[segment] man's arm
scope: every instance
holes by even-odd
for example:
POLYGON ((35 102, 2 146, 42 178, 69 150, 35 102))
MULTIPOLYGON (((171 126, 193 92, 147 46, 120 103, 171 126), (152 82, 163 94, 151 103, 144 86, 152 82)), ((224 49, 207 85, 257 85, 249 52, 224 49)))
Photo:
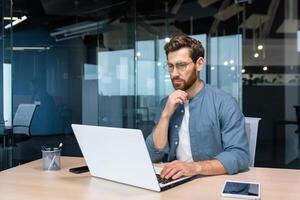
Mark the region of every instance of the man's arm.
POLYGON ((152 162, 159 162, 168 149, 167 147, 168 141, 168 130, 170 118, 171 118, 176 109, 178 104, 182 104, 187 100, 188 96, 189 95, 185 92, 180 90, 176 90, 171 94, 169 96, 166 103, 162 109, 158 122, 152 133, 149 135, 146 141, 147 147, 152 160, 152 162))
POLYGON ((169 95, 168 99, 162 113, 159 121, 155 129, 154 128, 153 139, 154 144, 157 149, 162 149, 166 146, 168 139, 168 128, 170 119, 175 111, 177 107, 178 104, 182 104, 186 101, 188 96, 186 92, 180 90, 176 90, 176 91, 169 95))
POLYGON ((226 100, 220 107, 220 115, 221 131, 223 148, 223 152, 215 156, 215 159, 219 160, 222 164, 226 170, 228 174, 234 174, 248 169, 250 159, 249 150, 248 140, 246 132, 245 121, 244 116, 239 107, 239 106, 234 98, 230 96, 226 100))
POLYGON ((166 145, 168 141, 168 129, 170 118, 170 117, 163 112, 162 112, 161 116, 157 125, 154 130, 153 135, 153 141, 155 148, 159 150, 163 149, 166 145))

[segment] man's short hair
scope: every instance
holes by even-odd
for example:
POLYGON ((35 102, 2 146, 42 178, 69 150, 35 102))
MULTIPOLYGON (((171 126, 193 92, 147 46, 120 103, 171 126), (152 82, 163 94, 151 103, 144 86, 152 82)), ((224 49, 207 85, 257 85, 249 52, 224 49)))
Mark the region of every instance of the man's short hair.
POLYGON ((176 51, 182 48, 189 48, 190 50, 190 56, 194 62, 199 58, 201 57, 204 58, 204 49, 200 41, 197 40, 186 35, 177 35, 179 36, 174 36, 169 42, 165 44, 164 49, 167 56, 168 56, 169 53, 172 52, 176 51))

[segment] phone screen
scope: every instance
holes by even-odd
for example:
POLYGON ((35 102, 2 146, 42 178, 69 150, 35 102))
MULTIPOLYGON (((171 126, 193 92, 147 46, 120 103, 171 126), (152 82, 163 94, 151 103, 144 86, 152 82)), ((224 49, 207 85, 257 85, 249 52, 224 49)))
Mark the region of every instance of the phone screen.
POLYGON ((222 192, 224 194, 241 195, 257 197, 259 196, 259 184, 253 183, 249 183, 235 182, 227 181, 222 192))

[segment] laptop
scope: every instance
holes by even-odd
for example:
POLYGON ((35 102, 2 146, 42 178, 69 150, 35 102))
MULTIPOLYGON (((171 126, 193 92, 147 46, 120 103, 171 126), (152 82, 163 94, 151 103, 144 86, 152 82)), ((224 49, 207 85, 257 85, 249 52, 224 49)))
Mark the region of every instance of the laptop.
POLYGON ((161 179, 159 175, 161 168, 155 168, 152 163, 141 130, 134 129, 116 128, 96 126, 72 124, 72 128, 91 174, 92 176, 113 181, 138 187, 160 192, 184 183, 190 181, 192 177, 183 177, 175 180, 169 179, 170 180, 161 179))

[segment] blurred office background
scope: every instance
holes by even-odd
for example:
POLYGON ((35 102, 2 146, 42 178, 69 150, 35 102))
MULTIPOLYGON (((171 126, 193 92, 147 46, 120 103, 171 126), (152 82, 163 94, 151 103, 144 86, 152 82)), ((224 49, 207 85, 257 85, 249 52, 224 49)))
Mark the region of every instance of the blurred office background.
POLYGON ((299 17, 300 3, 295 0, 165 0, 158 1, 121 0, 0 0, 0 14, 0 114, 1 170, 36 159, 41 157, 41 145, 56 146, 63 141, 63 155, 72 156, 82 156, 70 125, 74 123, 135 128, 141 129, 145 137, 151 132, 158 102, 173 90, 168 74, 164 67, 166 62, 163 46, 173 35, 183 33, 193 36, 202 42, 206 50, 206 67, 200 74, 203 80, 226 91, 234 96, 246 116, 261 118, 258 134, 255 166, 268 167, 300 168, 299 116, 300 94, 300 42, 299 17), (15 138, 18 119, 29 122, 25 137, 15 138), (35 105, 33 112, 17 110, 23 104, 35 105))

